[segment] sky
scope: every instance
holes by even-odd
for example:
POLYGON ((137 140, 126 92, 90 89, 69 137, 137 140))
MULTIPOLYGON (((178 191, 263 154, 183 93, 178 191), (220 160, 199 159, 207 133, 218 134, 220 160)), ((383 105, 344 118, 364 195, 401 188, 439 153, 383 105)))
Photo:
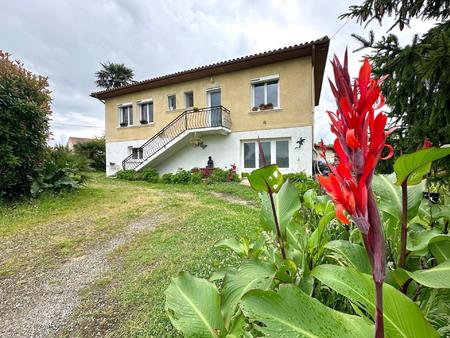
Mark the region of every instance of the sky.
MULTIPOLYGON (((331 38, 328 60, 335 54, 342 58, 346 46, 349 50, 350 74, 357 74, 364 52, 352 53, 360 45, 351 36, 351 32, 366 36, 371 28, 380 38, 389 29, 388 21, 381 27, 375 22, 365 29, 351 20, 339 20, 338 16, 346 11, 351 4, 359 4, 363 0, 289 0, 279 1, 257 0, 160 0, 14 0, 0 0, 0 50, 9 52, 13 58, 22 61, 26 67, 34 72, 48 77, 52 94, 51 144, 66 144, 68 136, 85 137, 103 136, 104 130, 104 104, 88 95, 98 90, 95 86, 95 72, 99 70, 101 62, 123 63, 135 71, 135 80, 142 80, 220 61, 310 41, 327 35, 331 38)), ((322 138, 328 143, 332 142, 326 110, 335 110, 335 105, 328 83, 324 81, 320 103, 315 112, 315 142, 322 138)), ((426 32, 433 24, 415 21, 402 32, 394 31, 399 37, 401 43, 409 43, 413 34, 426 32)), ((331 75, 331 66, 327 63, 324 80, 331 75)))

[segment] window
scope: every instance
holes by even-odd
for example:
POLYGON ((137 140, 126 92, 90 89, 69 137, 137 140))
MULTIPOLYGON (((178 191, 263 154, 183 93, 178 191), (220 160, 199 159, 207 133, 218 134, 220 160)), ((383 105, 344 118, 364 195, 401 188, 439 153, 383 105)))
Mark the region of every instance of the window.
POLYGON ((169 111, 175 110, 176 108, 176 95, 169 95, 168 98, 168 107, 169 111))
POLYGON ((147 102, 146 102, 139 104, 140 110, 140 123, 143 124, 152 123, 153 121, 153 102, 151 101, 147 102))
POLYGON ((143 148, 132 148, 132 158, 135 159, 143 159, 143 148))
POLYGON ((133 125, 133 112, 132 105, 126 105, 128 106, 123 106, 119 107, 120 115, 120 125, 121 127, 125 127, 129 125, 133 125))
MULTIPOLYGON (((264 154, 265 161, 266 165, 273 164, 277 164, 281 168, 289 168, 289 140, 265 140, 261 142, 261 147, 264 154)), ((244 162, 244 168, 252 169, 257 168, 255 163, 258 163, 258 167, 263 167, 264 163, 262 157, 261 149, 258 147, 258 143, 255 141, 243 142, 244 162)))
POLYGON ((279 108, 279 79, 271 79, 269 80, 256 80, 252 82, 252 106, 257 107, 261 109, 263 105, 269 105, 265 109, 279 108))
POLYGON ((280 141, 276 141, 276 164, 281 168, 289 168, 289 152, 288 141, 286 140, 278 140, 280 141))
POLYGON ((252 143, 244 143, 244 168, 255 168, 255 162, 256 164, 255 158, 256 154, 255 149, 255 142, 250 142, 252 143))
POLYGON ((185 95, 185 100, 186 108, 195 106, 194 105, 194 96, 192 91, 190 92, 186 92, 185 95))

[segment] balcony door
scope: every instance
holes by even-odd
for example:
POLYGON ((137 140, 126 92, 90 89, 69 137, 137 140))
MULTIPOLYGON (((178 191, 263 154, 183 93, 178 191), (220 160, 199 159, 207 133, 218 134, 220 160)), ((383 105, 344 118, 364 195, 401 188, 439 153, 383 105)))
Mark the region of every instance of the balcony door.
POLYGON ((212 127, 216 127, 221 126, 222 119, 221 100, 221 93, 220 89, 216 89, 212 90, 209 90, 207 95, 208 99, 208 107, 211 107, 211 125, 212 127))

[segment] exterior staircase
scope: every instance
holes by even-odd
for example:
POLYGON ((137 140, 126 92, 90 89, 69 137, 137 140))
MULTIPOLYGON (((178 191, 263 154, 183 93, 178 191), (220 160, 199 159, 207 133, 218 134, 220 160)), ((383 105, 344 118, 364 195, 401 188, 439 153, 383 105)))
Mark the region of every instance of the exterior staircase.
POLYGON ((134 170, 138 171, 143 168, 185 137, 190 134, 200 132, 231 132, 231 124, 230 111, 222 106, 213 106, 215 107, 198 108, 190 109, 183 112, 161 130, 142 145, 137 151, 138 156, 131 154, 122 161, 122 166, 123 170, 134 170))

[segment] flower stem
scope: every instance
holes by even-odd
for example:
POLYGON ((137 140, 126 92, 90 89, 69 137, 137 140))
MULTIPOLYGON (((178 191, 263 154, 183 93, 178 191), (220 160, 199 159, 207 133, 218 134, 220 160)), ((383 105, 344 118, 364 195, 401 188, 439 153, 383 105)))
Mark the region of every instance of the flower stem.
POLYGON ((376 301, 376 305, 375 326, 375 338, 384 338, 384 332, 383 311, 383 298, 382 294, 383 282, 376 282, 375 280, 376 301))
POLYGON ((402 216, 401 233, 400 254, 399 267, 403 268, 405 267, 406 257, 407 232, 407 219, 408 215, 407 214, 408 210, 407 203, 408 196, 406 195, 408 194, 407 189, 407 179, 406 179, 402 182, 401 186, 402 192, 402 216))
POLYGON ((273 197, 273 193, 271 189, 269 187, 268 191, 271 203, 272 210, 274 218, 275 225, 278 241, 283 259, 286 259, 286 255, 285 251, 284 242, 279 224, 273 197))

